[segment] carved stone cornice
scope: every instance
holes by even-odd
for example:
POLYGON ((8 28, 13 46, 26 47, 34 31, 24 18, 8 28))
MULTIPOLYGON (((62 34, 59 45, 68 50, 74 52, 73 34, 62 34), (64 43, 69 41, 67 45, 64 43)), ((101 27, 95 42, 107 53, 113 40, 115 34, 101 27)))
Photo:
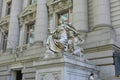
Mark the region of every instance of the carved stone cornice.
POLYGON ((72 7, 72 0, 48 0, 47 5, 49 9, 47 10, 49 10, 49 14, 52 14, 54 12, 59 12, 59 11, 67 9, 72 7))
POLYGON ((0 25, 3 25, 9 23, 10 17, 10 15, 9 15, 2 17, 0 21, 0 25))
POLYGON ((8 15, 3 17, 2 17, 0 21, 0 27, 4 30, 8 30, 8 24, 10 20, 10 15, 8 15))
POLYGON ((25 17, 25 16, 30 14, 36 12, 37 6, 37 4, 33 4, 28 6, 24 9, 23 10, 20 14, 19 17, 25 17))
POLYGON ((36 16, 36 13, 37 5, 36 3, 28 6, 24 9, 23 10, 20 14, 19 17, 19 21, 21 26, 23 23, 23 22, 26 23, 28 23, 35 20, 36 16))

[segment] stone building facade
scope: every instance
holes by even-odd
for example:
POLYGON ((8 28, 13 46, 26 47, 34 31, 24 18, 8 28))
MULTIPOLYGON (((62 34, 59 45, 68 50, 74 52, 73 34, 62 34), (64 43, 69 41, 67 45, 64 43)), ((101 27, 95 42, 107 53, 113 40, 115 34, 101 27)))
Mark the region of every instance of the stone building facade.
POLYGON ((100 78, 104 80, 113 80, 119 78, 120 74, 120 58, 119 54, 120 44, 120 0, 0 0, 0 80, 16 80, 20 78, 15 74, 17 74, 22 77, 22 80, 35 80, 36 71, 36 67, 33 65, 34 61, 38 60, 44 55, 45 51, 45 47, 47 36, 49 35, 49 31, 51 31, 55 29, 60 23, 59 21, 62 20, 65 22, 69 23, 75 27, 80 32, 82 37, 85 41, 84 44, 80 45, 84 48, 84 53, 85 57, 89 60, 90 63, 96 65, 100 67, 100 78))

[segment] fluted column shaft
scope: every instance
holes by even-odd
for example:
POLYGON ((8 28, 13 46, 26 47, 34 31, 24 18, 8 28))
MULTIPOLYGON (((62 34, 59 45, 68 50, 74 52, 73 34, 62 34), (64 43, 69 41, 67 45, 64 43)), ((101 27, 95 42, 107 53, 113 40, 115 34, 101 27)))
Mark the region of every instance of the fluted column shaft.
POLYGON ((2 4, 3 2, 2 6, 2 10, 1 17, 4 17, 6 14, 6 0, 3 0, 2 4))
POLYGON ((25 29, 26 31, 25 27, 25 23, 23 23, 23 24, 20 31, 20 37, 19 42, 19 46, 21 46, 25 44, 25 29))
POLYGON ((73 0, 73 26, 77 29, 81 31, 87 31, 88 29, 88 19, 87 6, 87 0, 73 0))
POLYGON ((2 49, 2 32, 0 32, 0 53, 2 49))
POLYGON ((110 12, 110 2, 109 1, 111 0, 93 0, 93 6, 94 20, 94 27, 101 26, 106 26, 111 25, 110 12))
POLYGON ((23 0, 23 9, 28 6, 28 0, 23 0))
POLYGON ((3 0, 0 0, 0 19, 1 17, 2 11, 1 13, 2 9, 3 0))
POLYGON ((48 15, 47 8, 46 4, 47 0, 37 0, 37 9, 36 20, 35 33, 35 40, 36 44, 38 42, 45 42, 47 37, 48 23, 48 15))
POLYGON ((12 6, 10 16, 9 30, 7 44, 7 48, 16 48, 14 47, 18 46, 19 42, 19 28, 18 15, 20 13, 21 9, 22 0, 12 0, 12 6))

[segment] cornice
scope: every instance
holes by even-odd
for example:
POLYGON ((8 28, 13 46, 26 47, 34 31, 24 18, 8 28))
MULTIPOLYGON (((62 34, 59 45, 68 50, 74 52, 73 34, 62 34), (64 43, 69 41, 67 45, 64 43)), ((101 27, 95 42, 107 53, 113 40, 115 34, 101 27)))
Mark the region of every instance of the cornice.
POLYGON ((37 6, 36 2, 35 4, 30 5, 28 6, 24 9, 22 11, 19 16, 20 17, 25 17, 25 16, 30 14, 36 12, 37 6))
POLYGON ((2 17, 0 21, 0 26, 4 31, 8 30, 8 26, 10 19, 10 15, 8 15, 3 17, 2 17))
POLYGON ((52 14, 54 12, 59 12, 63 10, 65 10, 72 7, 72 0, 54 0, 56 1, 52 0, 48 0, 47 4, 48 8, 49 14, 52 14))
POLYGON ((36 17, 36 13, 37 5, 36 3, 33 4, 28 6, 24 9, 23 10, 19 15, 18 18, 19 16, 19 22, 20 26, 22 26, 24 22, 26 25, 27 23, 35 21, 36 17))

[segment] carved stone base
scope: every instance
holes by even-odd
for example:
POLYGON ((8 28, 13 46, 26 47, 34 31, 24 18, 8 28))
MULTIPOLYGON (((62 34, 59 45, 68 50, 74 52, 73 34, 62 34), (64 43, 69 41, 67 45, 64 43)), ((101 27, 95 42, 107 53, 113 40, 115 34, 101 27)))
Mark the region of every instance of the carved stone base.
POLYGON ((70 54, 65 54, 63 55, 58 55, 53 57, 49 57, 44 59, 44 58, 34 62, 33 65, 36 66, 36 79, 34 80, 88 80, 89 76, 91 72, 94 73, 95 79, 96 80, 98 80, 98 67, 97 67, 93 65, 89 64, 86 62, 82 60, 81 62, 80 57, 75 56, 70 54))

